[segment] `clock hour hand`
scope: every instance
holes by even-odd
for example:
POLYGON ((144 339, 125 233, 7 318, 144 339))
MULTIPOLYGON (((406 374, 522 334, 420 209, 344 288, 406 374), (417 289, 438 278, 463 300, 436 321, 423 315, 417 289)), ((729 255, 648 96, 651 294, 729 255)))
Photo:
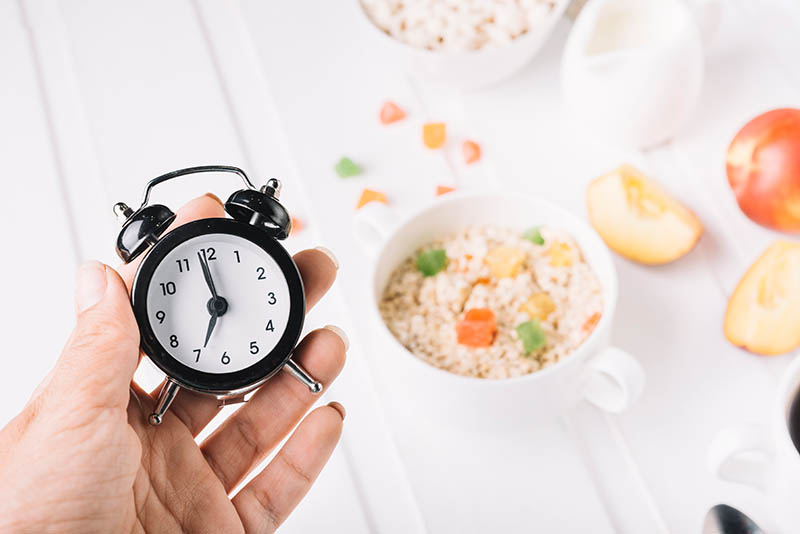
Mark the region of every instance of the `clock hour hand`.
POLYGON ((216 325, 218 316, 218 313, 214 312, 211 315, 206 334, 204 343, 203 348, 206 348, 207 344, 216 325))
POLYGON ((209 289, 211 293, 213 299, 217 299, 218 297, 212 277, 210 271, 207 258, 201 252, 197 252, 198 256, 201 266, 204 278, 209 289))

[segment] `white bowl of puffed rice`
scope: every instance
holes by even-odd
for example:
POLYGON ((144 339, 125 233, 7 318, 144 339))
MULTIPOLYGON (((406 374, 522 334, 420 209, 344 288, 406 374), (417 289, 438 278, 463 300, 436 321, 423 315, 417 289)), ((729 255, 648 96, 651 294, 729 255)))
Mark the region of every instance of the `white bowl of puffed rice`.
POLYGON ((379 41, 393 58, 415 77, 456 89, 476 89, 494 84, 516 73, 532 59, 544 43, 570 0, 356 0, 369 32, 379 41))
POLYGON ((398 383, 408 385, 408 399, 427 413, 483 427, 520 423, 555 417, 582 398, 609 412, 622 412, 636 401, 644 385, 644 371, 633 357, 610 344, 610 326, 613 321, 617 294, 617 276, 607 247, 585 222, 553 204, 520 194, 454 192, 444 195, 423 209, 398 221, 385 204, 369 203, 356 215, 355 237, 374 259, 368 279, 371 298, 370 314, 382 365, 398 383))

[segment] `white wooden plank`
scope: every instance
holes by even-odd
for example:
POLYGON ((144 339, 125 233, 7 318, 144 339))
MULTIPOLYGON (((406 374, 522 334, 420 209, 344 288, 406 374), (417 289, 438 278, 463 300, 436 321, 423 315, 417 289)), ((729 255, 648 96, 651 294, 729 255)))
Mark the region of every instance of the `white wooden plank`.
MULTIPOLYGON (((224 82, 224 90, 242 140, 246 147, 253 167, 284 178, 287 205, 304 213, 308 228, 295 239, 302 240, 309 246, 320 238, 321 221, 309 210, 307 196, 309 181, 301 179, 283 131, 277 105, 271 93, 269 74, 261 68, 247 28, 236 3, 222 3, 202 1, 197 4, 203 26, 209 39, 216 65, 224 82)), ((339 287, 334 287, 317 309, 311 313, 313 319, 336 317, 337 323, 351 333, 351 346, 348 356, 348 364, 336 383, 326 395, 341 400, 348 409, 348 417, 342 447, 359 490, 358 494, 363 504, 370 531, 393 532, 408 532, 420 530, 421 525, 416 503, 407 482, 375 395, 371 378, 363 364, 363 349, 360 345, 354 323, 345 311, 339 287)))
POLYGON ((31 42, 26 20, 18 2, 0 2, 0 70, 3 82, 0 86, 0 156, 4 171, 4 193, 0 197, 0 221, 2 225, 3 249, 0 276, 4 282, 4 296, 14 309, 6 308, 0 315, 7 371, 0 375, 0 388, 4 392, 0 406, 0 427, 6 424, 22 407, 37 384, 42 380, 57 358, 73 324, 73 279, 77 257, 69 212, 65 204, 58 160, 55 156, 48 114, 44 105, 36 54, 31 42))
MULTIPOLYGON (((343 6, 320 2, 298 2, 288 6, 243 1, 244 12, 266 72, 275 74, 270 80, 300 172, 312 186, 309 194, 313 211, 322 224, 322 235, 348 263, 343 265, 340 285, 346 293, 348 308, 355 317, 369 304, 363 266, 368 260, 352 241, 349 228, 357 193, 363 186, 385 190, 400 213, 411 209, 432 197, 436 182, 453 179, 451 166, 439 152, 425 150, 421 142, 421 123, 445 116, 451 109, 435 109, 408 84, 402 72, 398 72, 362 37, 354 2, 343 6), (377 113, 383 99, 393 99, 410 110, 409 121, 387 128, 377 124, 377 113), (341 153, 367 163, 365 176, 345 181, 338 179, 330 169, 341 153)), ((366 335, 371 350, 369 363, 382 388, 394 433, 430 531, 457 531, 514 530, 529 525, 563 531, 565 517, 569 517, 569 530, 611 531, 611 527, 579 455, 563 429, 557 425, 527 429, 516 435, 467 433, 426 420, 425 412, 410 407, 414 395, 394 381, 380 361, 380 348, 366 335), (583 511, 578 516, 568 513, 577 506, 583 511)))
POLYGON ((28 0, 21 3, 24 7, 30 24, 30 33, 38 54, 38 63, 41 74, 44 101, 51 119, 50 124, 54 137, 64 189, 66 205, 76 230, 74 239, 77 256, 83 260, 93 258, 114 265, 117 260, 107 243, 113 243, 116 237, 113 217, 103 181, 98 168, 91 138, 83 111, 83 106, 74 75, 70 47, 66 45, 59 2, 55 0, 28 0))

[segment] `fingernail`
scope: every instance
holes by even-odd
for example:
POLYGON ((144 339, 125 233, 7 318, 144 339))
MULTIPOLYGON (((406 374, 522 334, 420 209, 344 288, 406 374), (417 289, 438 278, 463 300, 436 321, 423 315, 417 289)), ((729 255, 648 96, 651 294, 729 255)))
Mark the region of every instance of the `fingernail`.
POLYGON ((80 266, 76 274, 76 287, 75 300, 78 313, 82 312, 98 303, 103 297, 107 287, 106 266, 100 262, 94 261, 84 263, 80 266))
POLYGON ((322 246, 319 246, 315 249, 325 254, 331 260, 337 270, 339 268, 339 264, 338 260, 334 254, 331 250, 327 248, 322 246))
POLYGON ((328 404, 328 406, 334 409, 338 412, 341 417, 342 420, 344 420, 346 416, 346 411, 344 407, 339 402, 333 401, 328 404))
POLYGON ((334 325, 326 325, 324 328, 336 334, 342 341, 344 345, 346 352, 349 347, 349 340, 345 332, 340 328, 334 325))
POLYGON ((215 194, 208 192, 210 193, 206 193, 205 196, 213 200, 219 204, 224 207, 223 203, 219 197, 218 198, 215 194))

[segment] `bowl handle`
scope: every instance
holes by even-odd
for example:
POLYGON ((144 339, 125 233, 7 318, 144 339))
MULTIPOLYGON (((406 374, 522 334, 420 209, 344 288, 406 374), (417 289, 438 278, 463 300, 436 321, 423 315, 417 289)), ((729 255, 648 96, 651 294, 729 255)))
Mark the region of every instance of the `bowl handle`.
POLYGON ((642 393, 646 380, 645 372, 637 360, 630 354, 616 347, 608 347, 602 351, 589 362, 585 368, 582 385, 582 394, 584 399, 606 412, 617 413, 624 411, 635 403, 642 393))
POLYGON ((371 202, 362 207, 357 213, 354 219, 354 234, 357 242, 365 254, 373 258, 376 257, 380 249, 384 243, 396 221, 393 213, 385 204, 377 202, 371 202))
POLYGON ((717 478, 750 486, 765 492, 767 488, 769 468, 774 459, 775 454, 771 440, 772 435, 767 427, 756 425, 729 427, 719 432, 709 446, 707 457, 708 466, 710 470, 717 478))

